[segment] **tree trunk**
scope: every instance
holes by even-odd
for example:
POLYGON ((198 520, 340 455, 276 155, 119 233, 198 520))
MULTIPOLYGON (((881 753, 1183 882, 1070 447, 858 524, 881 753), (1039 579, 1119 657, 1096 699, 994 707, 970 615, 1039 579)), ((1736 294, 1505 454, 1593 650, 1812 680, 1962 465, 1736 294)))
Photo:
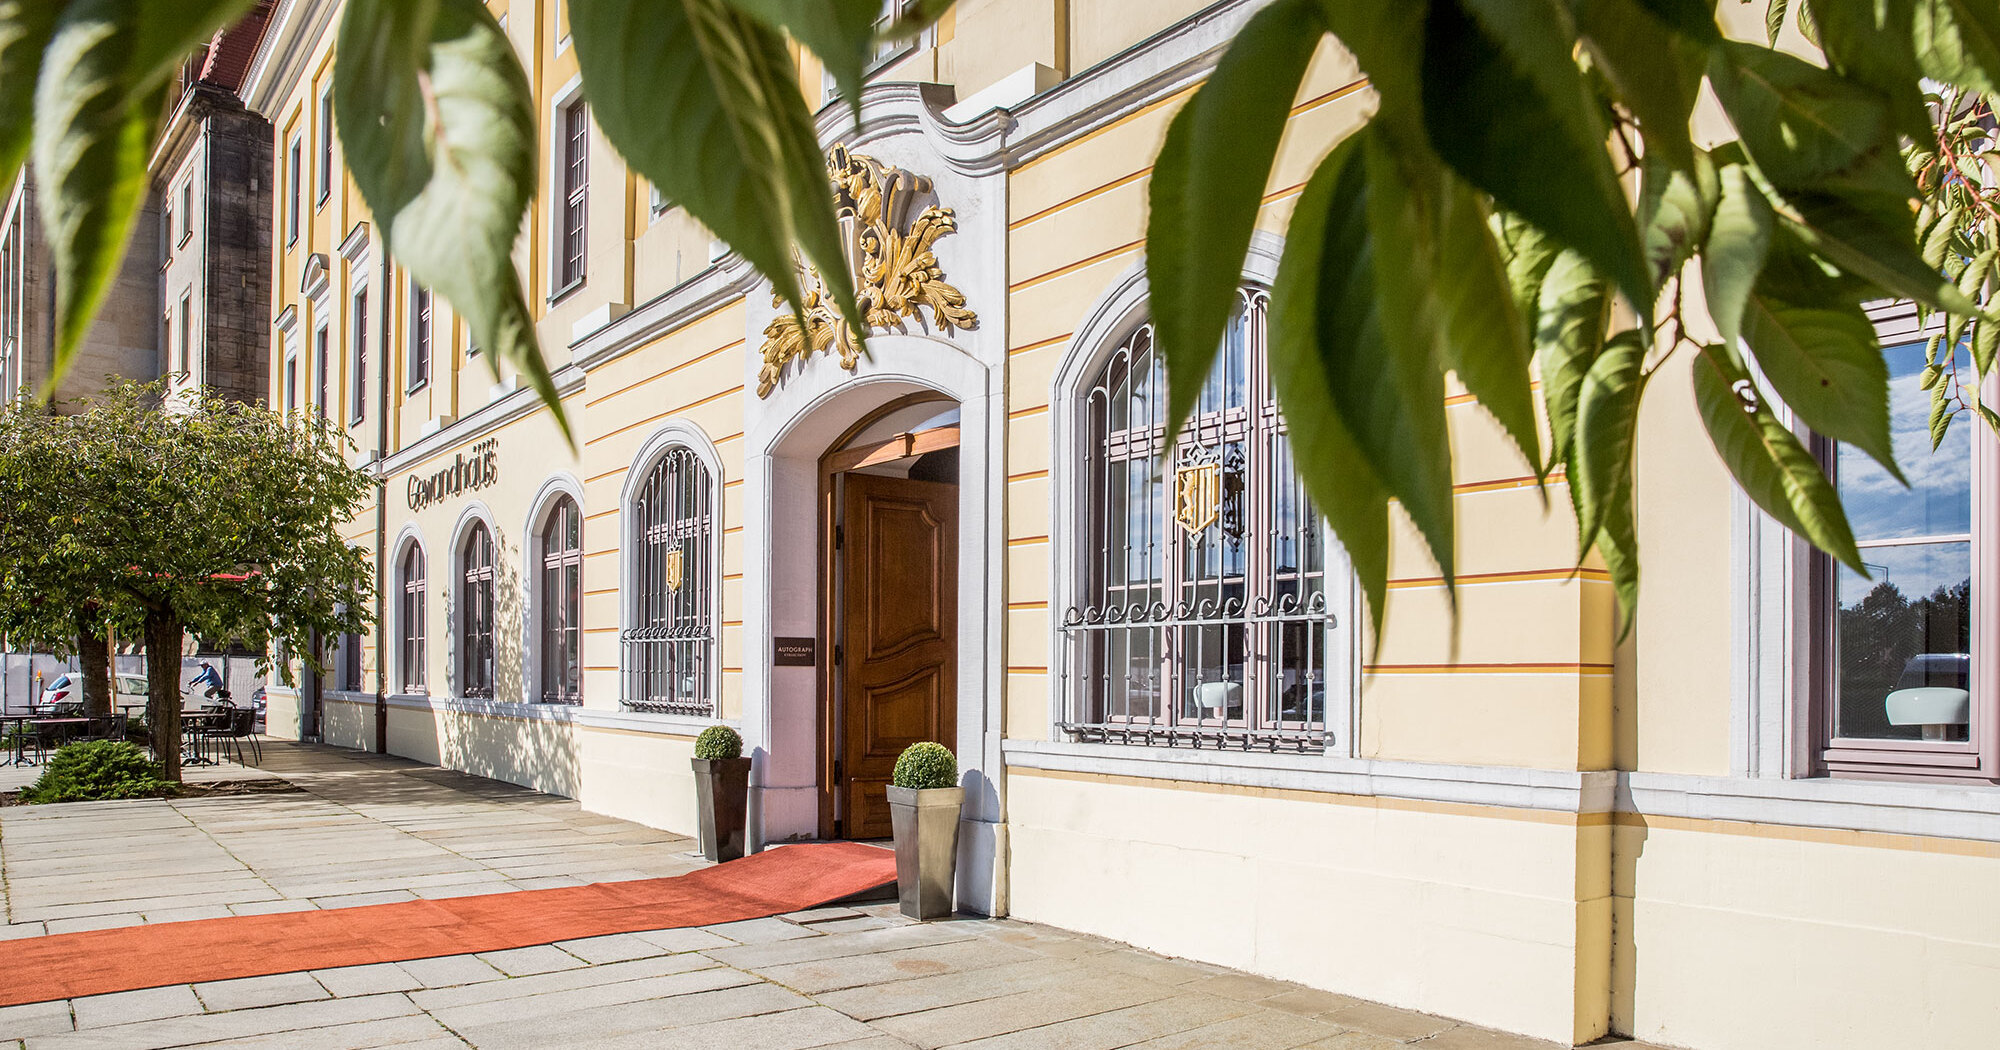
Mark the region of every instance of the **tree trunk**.
POLYGON ((83 706, 84 713, 93 716, 112 714, 111 657, 108 637, 99 626, 94 634, 87 628, 79 628, 76 644, 81 666, 83 706))
POLYGON ((148 717, 154 754, 162 766, 164 779, 174 782, 181 781, 181 709, 180 678, 183 626, 178 617, 166 612, 148 613, 145 625, 147 665, 149 685, 148 717))

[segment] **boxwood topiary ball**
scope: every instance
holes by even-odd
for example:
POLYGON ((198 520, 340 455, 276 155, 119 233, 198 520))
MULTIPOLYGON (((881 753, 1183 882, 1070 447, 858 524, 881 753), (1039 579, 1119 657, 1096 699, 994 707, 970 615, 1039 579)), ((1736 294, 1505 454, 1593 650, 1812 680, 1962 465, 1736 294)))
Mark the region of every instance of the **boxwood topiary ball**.
POLYGON ((716 725, 703 730, 696 739, 693 757, 704 760, 729 760, 741 758, 744 743, 737 731, 727 725, 716 725))
POLYGON ((894 786, 913 789, 951 788, 958 785, 958 773, 956 759, 952 752, 941 744, 929 741, 912 744, 899 756, 893 771, 894 786))

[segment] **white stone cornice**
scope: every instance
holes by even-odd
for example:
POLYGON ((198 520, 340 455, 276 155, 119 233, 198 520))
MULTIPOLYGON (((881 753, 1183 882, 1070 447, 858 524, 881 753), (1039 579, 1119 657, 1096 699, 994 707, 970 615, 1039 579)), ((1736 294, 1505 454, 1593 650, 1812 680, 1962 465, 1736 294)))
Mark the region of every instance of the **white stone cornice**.
POLYGON ((894 82, 867 85, 864 89, 858 126, 851 108, 842 101, 824 107, 816 117, 816 131, 823 149, 837 142, 867 142, 902 130, 921 133, 933 151, 955 171, 970 176, 989 175, 1001 170, 1002 148, 1014 119, 1003 109, 991 109, 963 124, 950 123, 942 114, 957 100, 952 86, 932 83, 894 82))
POLYGON ((724 254, 717 262, 669 291, 633 309, 571 344, 572 365, 589 370, 671 333, 715 309, 745 295, 761 281, 756 272, 739 254, 724 254))
POLYGON ((306 71, 308 61, 317 44, 329 30, 336 10, 340 5, 337 0, 281 0, 272 14, 246 74, 239 94, 248 107, 274 123, 279 122, 276 110, 290 95, 306 71))
MULTIPOLYGON (((540 409, 542 405, 539 393, 529 386, 517 389, 469 413, 451 425, 404 446, 380 461, 381 472, 385 476, 403 472, 430 458, 474 442, 503 425, 540 409)), ((585 381, 584 371, 574 363, 556 370, 552 376, 558 396, 565 396, 582 388, 585 381)))

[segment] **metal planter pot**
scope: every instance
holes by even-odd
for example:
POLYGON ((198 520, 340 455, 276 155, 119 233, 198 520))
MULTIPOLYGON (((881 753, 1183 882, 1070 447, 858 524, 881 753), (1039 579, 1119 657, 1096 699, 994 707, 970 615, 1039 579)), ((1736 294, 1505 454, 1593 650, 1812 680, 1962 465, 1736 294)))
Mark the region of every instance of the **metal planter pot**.
POLYGON ((900 909, 904 915, 921 920, 948 917, 954 913, 954 879, 960 815, 964 798, 964 788, 911 789, 891 785, 887 789, 895 847, 900 909))
POLYGON ((741 858, 745 854, 748 781, 752 760, 746 757, 731 759, 692 759, 697 792, 700 848, 709 861, 720 862, 741 858))

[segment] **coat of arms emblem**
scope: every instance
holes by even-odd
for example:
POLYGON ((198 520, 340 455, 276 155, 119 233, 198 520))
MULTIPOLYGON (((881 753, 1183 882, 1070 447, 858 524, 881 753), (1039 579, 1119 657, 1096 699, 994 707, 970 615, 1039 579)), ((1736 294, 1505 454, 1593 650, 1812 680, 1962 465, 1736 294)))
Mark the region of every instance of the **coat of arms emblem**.
POLYGON ((1175 473, 1175 521, 1191 536, 1198 536, 1218 520, 1222 499, 1222 472, 1220 462, 1210 462, 1179 467, 1175 473))
POLYGON ((664 583, 669 591, 677 591, 684 579, 684 556, 682 547, 677 546, 665 552, 663 559, 664 583))

